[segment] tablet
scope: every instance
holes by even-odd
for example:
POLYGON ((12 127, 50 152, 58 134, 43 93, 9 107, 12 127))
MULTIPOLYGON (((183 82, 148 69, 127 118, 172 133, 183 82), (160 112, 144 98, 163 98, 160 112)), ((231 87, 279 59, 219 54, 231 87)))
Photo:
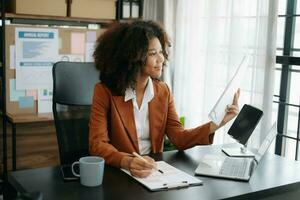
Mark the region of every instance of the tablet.
POLYGON ((226 106, 232 104, 233 98, 235 93, 240 87, 242 81, 246 72, 249 56, 245 55, 244 55, 239 63, 239 65, 236 70, 232 78, 229 82, 225 88, 223 92, 212 109, 209 114, 209 118, 217 125, 219 125, 222 121, 226 113, 226 106))
POLYGON ((245 104, 234 121, 228 132, 229 135, 240 143, 244 145, 246 144, 253 131, 257 125, 261 118, 264 112, 257 108, 250 105, 245 104))

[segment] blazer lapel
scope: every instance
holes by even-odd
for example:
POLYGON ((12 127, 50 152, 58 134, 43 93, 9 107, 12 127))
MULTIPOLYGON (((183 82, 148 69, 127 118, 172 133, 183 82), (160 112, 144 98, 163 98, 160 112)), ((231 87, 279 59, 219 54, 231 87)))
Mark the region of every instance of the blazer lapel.
POLYGON ((153 99, 149 102, 149 120, 150 132, 152 148, 152 152, 155 153, 159 152, 161 150, 162 146, 161 146, 164 135, 163 124, 165 116, 167 113, 166 109, 167 107, 165 97, 161 96, 154 84, 154 95, 153 99))
POLYGON ((116 109, 117 109, 124 126, 130 139, 131 139, 132 143, 133 144, 136 151, 137 152, 139 152, 137 135, 136 130, 134 115, 133 110, 132 100, 130 100, 126 102, 124 100, 124 96, 113 96, 113 99, 115 103, 116 109))

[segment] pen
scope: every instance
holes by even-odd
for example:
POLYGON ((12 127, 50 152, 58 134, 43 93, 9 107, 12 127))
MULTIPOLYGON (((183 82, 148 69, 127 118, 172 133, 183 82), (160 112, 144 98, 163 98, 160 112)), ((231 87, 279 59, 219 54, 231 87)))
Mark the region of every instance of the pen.
MULTIPOLYGON (((136 157, 137 157, 144 161, 148 163, 148 161, 137 153, 135 152, 131 153, 136 157)), ((163 174, 164 172, 162 170, 158 169, 155 167, 155 171, 156 170, 161 173, 163 174)))

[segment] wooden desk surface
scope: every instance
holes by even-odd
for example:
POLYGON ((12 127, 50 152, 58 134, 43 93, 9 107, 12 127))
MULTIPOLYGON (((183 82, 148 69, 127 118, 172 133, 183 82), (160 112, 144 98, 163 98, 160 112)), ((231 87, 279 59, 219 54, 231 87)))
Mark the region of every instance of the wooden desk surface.
MULTIPOLYGON (((81 186, 79 181, 71 182, 64 182, 61 177, 59 167, 53 167, 43 168, 11 172, 8 174, 9 182, 20 191, 32 192, 37 190, 43 193, 45 199, 62 199, 66 200, 70 199, 109 200, 113 199, 132 200, 136 199, 151 200, 175 200, 232 199, 259 199, 268 197, 268 200, 277 195, 284 195, 285 199, 295 199, 287 196, 296 191, 299 196, 300 190, 300 162, 290 160, 271 154, 266 154, 263 158, 254 172, 249 182, 244 182, 200 176, 195 176, 203 181, 203 186, 199 186, 156 192, 151 192, 145 188, 131 177, 116 168, 105 166, 104 178, 101 186, 92 188, 81 186)), ((157 160, 163 160, 184 171, 192 175, 203 155, 210 153, 218 154, 222 153, 219 146, 208 146, 206 147, 197 147, 181 152, 175 151, 167 152, 153 156, 157 160)))
POLYGON ((7 117, 10 122, 15 123, 25 123, 36 122, 40 122, 53 121, 54 120, 53 115, 52 113, 34 114, 13 114, 7 113, 7 117))

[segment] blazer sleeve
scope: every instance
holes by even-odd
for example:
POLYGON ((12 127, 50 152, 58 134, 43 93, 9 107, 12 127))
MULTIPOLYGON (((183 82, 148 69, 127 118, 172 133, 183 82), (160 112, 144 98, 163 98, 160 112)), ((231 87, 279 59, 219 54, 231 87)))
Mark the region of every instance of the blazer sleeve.
POLYGON ((179 118, 176 112, 173 97, 168 87, 168 111, 167 115, 166 132, 167 135, 170 140, 175 146, 178 150, 182 150, 187 149, 193 147, 197 145, 203 145, 212 144, 214 136, 214 133, 210 133, 210 123, 207 123, 192 129, 184 129, 182 125, 179 120, 179 118))
POLYGON ((96 84, 94 91, 93 101, 91 111, 89 126, 89 150, 91 155, 95 155, 103 157, 105 160, 106 164, 111 165, 116 167, 120 167, 120 164, 123 157, 130 154, 118 151, 112 144, 110 144, 108 124, 109 123, 110 101, 110 95, 108 90, 104 86, 100 84, 96 84))

